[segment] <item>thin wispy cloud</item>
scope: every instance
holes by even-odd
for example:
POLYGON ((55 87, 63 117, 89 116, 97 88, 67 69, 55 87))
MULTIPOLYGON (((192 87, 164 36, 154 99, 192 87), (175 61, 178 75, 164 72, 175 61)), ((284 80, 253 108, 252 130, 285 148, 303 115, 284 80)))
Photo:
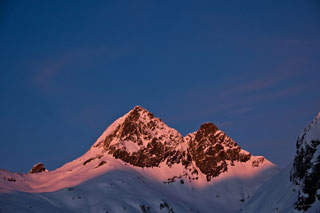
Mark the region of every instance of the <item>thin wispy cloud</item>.
POLYGON ((238 108, 232 111, 231 113, 235 113, 235 114, 239 113, 243 114, 241 113, 247 113, 253 110, 253 108, 251 107, 244 107, 242 108, 238 108))
POLYGON ((275 69, 270 71, 268 75, 262 76, 257 76, 256 79, 244 81, 240 83, 236 82, 234 84, 235 86, 228 88, 222 91, 221 96, 222 100, 224 96, 245 95, 249 93, 254 92, 260 91, 266 89, 270 89, 271 87, 278 86, 284 82, 294 78, 298 75, 305 72, 302 68, 306 61, 304 58, 298 58, 285 62, 275 69))
POLYGON ((257 104, 261 104, 276 100, 280 98, 285 98, 295 96, 304 93, 317 85, 316 80, 310 80, 307 82, 300 83, 298 80, 309 72, 303 68, 308 61, 302 57, 300 58, 294 58, 279 65, 273 69, 264 76, 250 76, 250 79, 241 81, 236 81, 231 78, 222 81, 221 85, 213 89, 208 88, 202 89, 205 93, 199 91, 192 94, 193 98, 189 98, 201 103, 205 100, 206 104, 208 100, 212 100, 212 104, 208 104, 196 115, 205 116, 221 113, 226 113, 231 115, 244 114, 253 111, 256 107, 257 104))
POLYGON ((58 72, 67 64, 67 61, 63 60, 59 61, 58 60, 55 64, 54 62, 48 64, 42 69, 35 74, 32 79, 33 83, 41 85, 47 84, 48 83, 57 76, 58 72))
POLYGON ((87 48, 80 48, 68 50, 52 56, 41 62, 34 62, 33 65, 35 71, 31 79, 32 84, 44 90, 55 90, 57 85, 56 81, 59 76, 64 73, 69 72, 74 72, 75 76, 77 73, 77 68, 81 67, 82 65, 86 65, 95 62, 94 59, 100 56, 104 56, 103 63, 109 62, 117 58, 127 54, 133 50, 130 48, 120 48, 116 49, 100 47, 89 47, 87 48))

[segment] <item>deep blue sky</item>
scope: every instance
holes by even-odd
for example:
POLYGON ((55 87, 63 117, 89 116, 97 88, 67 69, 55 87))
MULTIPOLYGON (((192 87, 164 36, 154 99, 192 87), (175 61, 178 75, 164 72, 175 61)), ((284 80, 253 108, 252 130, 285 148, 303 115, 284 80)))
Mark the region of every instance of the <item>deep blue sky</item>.
POLYGON ((26 173, 36 162, 43 162, 50 171, 86 152, 108 125, 137 105, 143 106, 184 135, 197 129, 204 122, 213 122, 235 140, 242 147, 255 155, 263 155, 280 166, 285 166, 294 158, 296 137, 320 110, 320 5, 314 1, 150 1, 99 1, 93 3, 86 1, 1 1, 0 8, 0 168, 26 173))

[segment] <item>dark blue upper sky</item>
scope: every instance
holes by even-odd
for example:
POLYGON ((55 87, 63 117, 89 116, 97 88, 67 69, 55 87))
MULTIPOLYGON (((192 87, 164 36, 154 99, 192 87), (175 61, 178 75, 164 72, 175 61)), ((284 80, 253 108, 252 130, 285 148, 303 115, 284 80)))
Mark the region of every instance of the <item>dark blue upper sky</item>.
POLYGON ((86 152, 108 125, 137 105, 143 106, 184 135, 197 130, 201 123, 209 121, 215 123, 242 147, 255 155, 263 155, 280 166, 285 166, 294 158, 296 137, 320 110, 320 5, 314 1, 160 1, 95 1, 56 1, 0 1, 0 12, 0 168, 26 173, 36 163, 42 161, 50 171, 86 152))

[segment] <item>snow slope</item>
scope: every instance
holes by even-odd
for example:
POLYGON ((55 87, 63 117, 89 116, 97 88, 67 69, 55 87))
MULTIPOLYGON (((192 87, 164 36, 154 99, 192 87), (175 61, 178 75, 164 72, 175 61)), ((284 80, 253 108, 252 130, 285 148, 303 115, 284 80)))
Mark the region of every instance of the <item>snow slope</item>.
POLYGON ((316 213, 320 212, 320 113, 302 132, 298 138, 297 143, 297 152, 293 163, 261 187, 251 200, 244 206, 240 212, 267 212, 265 213, 274 212, 284 213, 293 212, 307 212, 316 213))
POLYGON ((207 122, 201 126, 199 130, 184 137, 177 131, 169 127, 142 107, 137 106, 132 110, 109 126, 93 145, 87 153, 53 171, 47 171, 42 169, 37 173, 19 174, 0 169, 0 212, 123 212, 209 212, 213 209, 217 212, 233 212, 241 207, 258 190, 260 186, 279 171, 277 167, 262 156, 253 156, 248 152, 242 149, 230 138, 213 124, 207 122))

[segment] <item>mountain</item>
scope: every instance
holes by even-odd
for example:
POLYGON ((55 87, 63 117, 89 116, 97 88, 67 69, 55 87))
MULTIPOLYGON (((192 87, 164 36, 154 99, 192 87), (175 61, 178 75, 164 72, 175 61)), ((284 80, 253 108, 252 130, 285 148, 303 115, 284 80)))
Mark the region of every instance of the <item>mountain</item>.
POLYGON ((320 112, 317 117, 304 129, 298 138, 296 143, 297 151, 293 162, 285 169, 261 187, 261 188, 247 204, 243 208, 241 212, 287 212, 320 212, 320 112))
POLYGON ((36 164, 28 174, 19 174, 0 169, 0 212, 123 212, 212 212, 212 208, 217 212, 233 212, 243 206, 253 195, 263 183, 279 172, 279 168, 262 156, 254 156, 242 149, 238 144, 212 123, 203 123, 198 130, 183 137, 178 131, 169 127, 161 120, 140 106, 137 106, 129 112, 112 123, 85 154, 53 171, 47 171, 43 164, 36 164))

